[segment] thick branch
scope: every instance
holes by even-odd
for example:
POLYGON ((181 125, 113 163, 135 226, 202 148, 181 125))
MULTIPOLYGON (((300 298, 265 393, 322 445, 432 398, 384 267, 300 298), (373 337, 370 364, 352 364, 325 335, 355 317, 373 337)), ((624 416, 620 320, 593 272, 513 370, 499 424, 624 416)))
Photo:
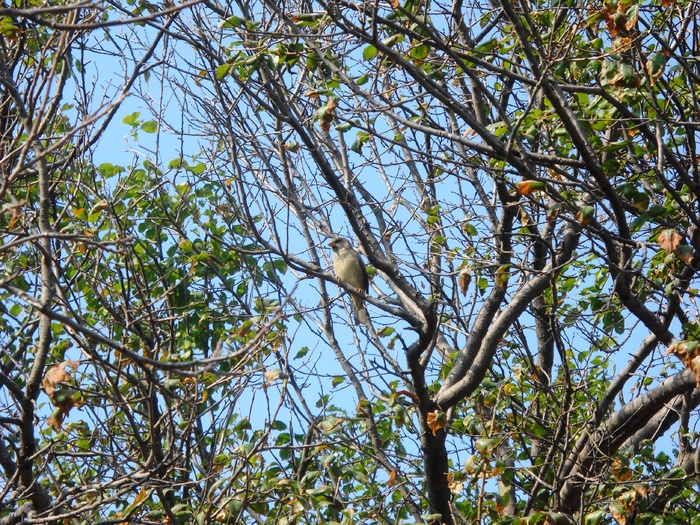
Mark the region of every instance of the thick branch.
POLYGON ((488 330, 483 338, 479 343, 479 351, 474 361, 460 380, 442 388, 436 397, 436 401, 441 408, 445 409, 454 405, 460 400, 470 395, 482 380, 496 352, 500 341, 508 329, 530 305, 532 300, 540 294, 550 285, 553 278, 570 259, 577 245, 580 234, 579 228, 573 224, 568 227, 554 261, 545 267, 541 273, 530 280, 517 292, 511 301, 496 319, 492 319, 488 330))
POLYGON ((633 400, 609 418, 578 456, 575 467, 567 477, 559 493, 558 509, 568 513, 578 508, 578 500, 586 485, 585 481, 591 472, 600 472, 599 463, 609 463, 614 453, 629 439, 645 428, 652 416, 665 409, 666 404, 677 396, 695 388, 697 379, 691 370, 686 370, 665 380, 661 385, 644 395, 633 400))

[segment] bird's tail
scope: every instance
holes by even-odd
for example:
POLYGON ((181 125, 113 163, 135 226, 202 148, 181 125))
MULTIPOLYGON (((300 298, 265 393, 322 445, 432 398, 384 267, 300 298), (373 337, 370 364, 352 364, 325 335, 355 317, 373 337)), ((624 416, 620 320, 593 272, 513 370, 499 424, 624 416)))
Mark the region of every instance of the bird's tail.
POLYGON ((365 301, 361 297, 353 296, 352 299, 353 307, 353 311, 356 325, 362 324, 368 327, 369 320, 368 313, 365 305, 365 301))

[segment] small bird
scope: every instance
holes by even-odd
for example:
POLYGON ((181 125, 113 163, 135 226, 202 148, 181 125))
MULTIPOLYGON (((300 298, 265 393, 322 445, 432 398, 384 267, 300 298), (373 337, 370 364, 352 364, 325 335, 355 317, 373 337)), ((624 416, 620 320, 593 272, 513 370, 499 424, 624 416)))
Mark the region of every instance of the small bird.
MULTIPOLYGON (((347 239, 338 237, 333 240, 329 244, 333 252, 333 260, 334 270, 339 280, 356 289, 358 293, 362 292, 367 293, 369 284, 369 279, 360 254, 354 249, 352 245, 347 239)), ((368 325, 369 320, 364 300, 361 295, 353 294, 351 298, 352 300, 354 319, 356 324, 360 324, 368 325)))

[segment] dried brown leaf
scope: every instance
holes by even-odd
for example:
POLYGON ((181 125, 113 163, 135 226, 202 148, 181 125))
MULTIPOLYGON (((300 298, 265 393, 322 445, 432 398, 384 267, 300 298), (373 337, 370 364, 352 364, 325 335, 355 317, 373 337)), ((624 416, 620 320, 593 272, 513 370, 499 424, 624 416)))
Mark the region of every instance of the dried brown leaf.
POLYGON ((673 252, 679 245, 683 237, 674 229, 666 229, 660 233, 657 242, 661 248, 665 250, 669 254, 673 252))
POLYGON ((470 268, 466 268, 460 272, 458 281, 460 292, 461 290, 462 295, 467 296, 468 287, 471 281, 471 273, 469 269, 470 268))
POLYGON ((48 425, 54 432, 59 433, 61 429, 64 416, 63 412, 59 409, 56 409, 47 420, 48 425))
POLYGON ((80 362, 73 360, 69 360, 53 366, 46 372, 43 382, 43 387, 47 395, 51 396, 55 393, 55 388, 58 383, 65 382, 70 380, 70 376, 65 368, 70 367, 77 371, 80 362))
POLYGON ((436 411, 428 413, 427 418, 427 423, 433 434, 436 435, 439 430, 443 428, 447 425, 447 416, 444 412, 436 411))

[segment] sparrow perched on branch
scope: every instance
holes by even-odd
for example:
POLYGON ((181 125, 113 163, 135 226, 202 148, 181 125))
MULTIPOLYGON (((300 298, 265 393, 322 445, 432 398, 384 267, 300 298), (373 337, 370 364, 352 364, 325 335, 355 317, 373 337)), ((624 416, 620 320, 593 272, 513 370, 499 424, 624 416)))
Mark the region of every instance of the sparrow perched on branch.
POLYGON ((367 293, 369 282, 368 276, 360 254, 356 251, 348 240, 344 238, 336 238, 329 244, 333 252, 333 260, 334 270, 339 280, 354 288, 359 293, 351 295, 355 323, 367 325, 369 320, 364 300, 360 293, 367 293))

